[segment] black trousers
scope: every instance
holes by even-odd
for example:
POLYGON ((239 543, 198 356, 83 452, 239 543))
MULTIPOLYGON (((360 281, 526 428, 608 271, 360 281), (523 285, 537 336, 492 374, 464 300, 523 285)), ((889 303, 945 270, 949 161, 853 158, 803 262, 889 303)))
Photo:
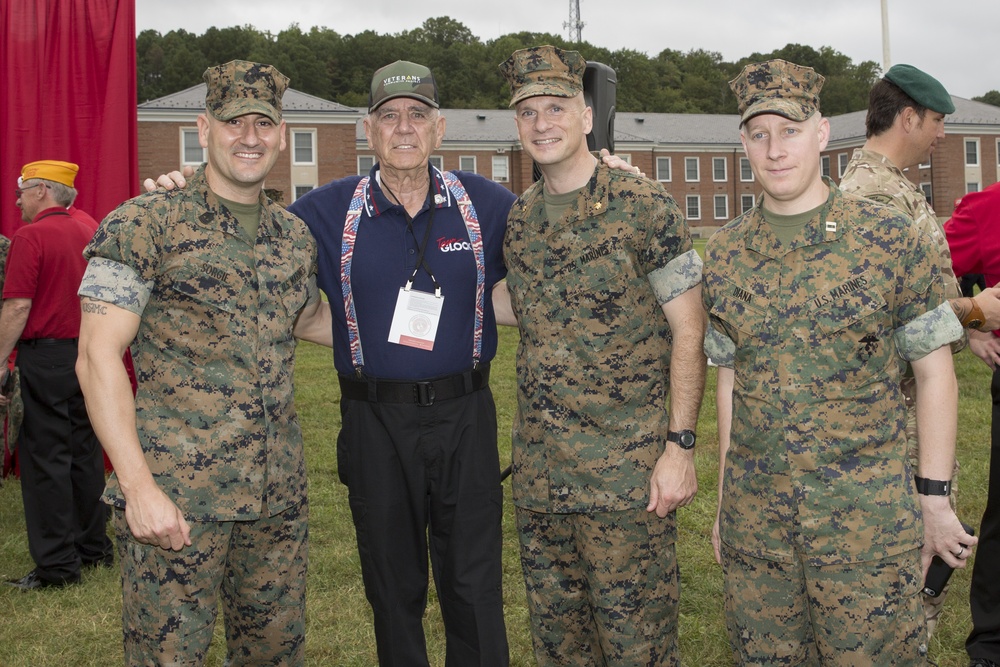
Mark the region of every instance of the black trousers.
POLYGON ((427 406, 341 399, 342 425, 337 446, 339 477, 348 487, 366 593, 373 610, 379 662, 382 667, 414 667, 428 665, 422 622, 428 594, 428 553, 446 630, 446 663, 448 667, 503 666, 510 664, 503 614, 501 548, 502 505, 495 406, 489 388, 427 406))
POLYGON ((979 542, 976 548, 970 591, 970 601, 973 629, 966 642, 966 650, 971 658, 985 658, 1000 663, 1000 579, 997 575, 997 565, 1000 561, 1000 368, 994 372, 991 385, 992 407, 992 425, 989 479, 987 505, 982 520, 979 533, 979 542))
POLYGON ((24 416, 19 442, 18 456, 29 549, 41 578, 51 582, 78 579, 82 563, 96 562, 112 556, 113 546, 106 532, 107 509, 100 499, 105 483, 102 449, 90 423, 75 371, 77 348, 75 341, 68 340, 36 345, 22 343, 18 349, 17 363, 19 367, 24 416))

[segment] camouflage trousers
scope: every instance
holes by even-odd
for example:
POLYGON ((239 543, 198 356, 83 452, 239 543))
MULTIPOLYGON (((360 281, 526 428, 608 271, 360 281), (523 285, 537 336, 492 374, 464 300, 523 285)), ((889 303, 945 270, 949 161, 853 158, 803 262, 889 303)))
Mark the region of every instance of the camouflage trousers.
POLYGON ((612 665, 616 667, 679 665, 677 639, 679 576, 675 555, 676 525, 673 513, 663 520, 643 509, 591 514, 549 514, 516 508, 522 567, 525 578, 535 657, 539 667, 612 665))
POLYGON ((752 557, 723 544, 724 602, 727 629, 737 665, 837 665, 845 667, 927 666, 927 637, 920 601, 920 551, 915 549, 881 561, 819 566, 811 565, 800 557, 792 562, 780 562, 752 557))
MULTIPOLYGON (((906 407, 906 427, 907 453, 911 467, 915 475, 919 469, 919 451, 916 414, 916 384, 913 377, 905 377, 901 383, 901 387, 906 407)), ((932 636, 950 589, 950 581, 936 598, 921 593, 927 626, 928 639, 932 636)), ((950 494, 950 501, 953 509, 957 508, 957 484, 959 469, 959 464, 956 457, 952 477, 952 484, 950 494)))
POLYGON ((226 667, 257 665, 288 666, 304 665, 305 603, 308 504, 304 502, 277 515, 252 521, 226 522, 190 522, 192 545, 176 552, 136 542, 128 528, 123 509, 115 509, 114 521, 123 582, 123 623, 126 666, 203 666, 212 637, 221 596, 227 643, 226 667))

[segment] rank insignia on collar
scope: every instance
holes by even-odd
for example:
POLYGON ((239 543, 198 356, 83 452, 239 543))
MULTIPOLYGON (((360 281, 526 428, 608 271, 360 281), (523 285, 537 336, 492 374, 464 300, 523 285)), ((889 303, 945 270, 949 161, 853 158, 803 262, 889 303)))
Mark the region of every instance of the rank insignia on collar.
POLYGON ((602 203, 598 202, 594 204, 594 209, 599 211, 602 207, 602 203))

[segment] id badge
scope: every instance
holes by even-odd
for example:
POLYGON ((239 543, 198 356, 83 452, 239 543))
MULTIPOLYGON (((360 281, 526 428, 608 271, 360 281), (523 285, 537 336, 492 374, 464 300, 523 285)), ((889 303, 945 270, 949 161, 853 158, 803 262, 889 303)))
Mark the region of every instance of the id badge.
POLYGON ((433 347, 445 297, 412 289, 408 291, 401 286, 398 296, 388 338, 389 342, 431 351, 433 347))

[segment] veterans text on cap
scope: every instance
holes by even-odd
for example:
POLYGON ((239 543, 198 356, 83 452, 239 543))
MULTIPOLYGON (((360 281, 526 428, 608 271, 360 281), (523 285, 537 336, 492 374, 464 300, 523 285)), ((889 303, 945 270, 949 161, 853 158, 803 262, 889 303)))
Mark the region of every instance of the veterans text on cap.
POLYGON ((63 184, 70 188, 74 187, 75 178, 79 169, 78 165, 67 162, 51 160, 43 160, 29 163, 22 168, 19 180, 19 185, 24 181, 30 179, 41 179, 63 184))
POLYGON ((276 123, 281 121, 281 102, 283 94, 289 84, 289 79, 272 66, 243 60, 234 60, 224 64, 208 68, 202 77, 207 85, 206 108, 213 117, 221 121, 227 121, 240 116, 255 113, 266 116, 276 123))
POLYGON ((371 82, 369 101, 369 112, 373 111, 382 104, 391 99, 402 97, 417 99, 435 108, 439 108, 438 90, 431 70, 425 66, 410 62, 400 60, 385 66, 376 71, 371 82))
POLYGON ((940 82, 926 73, 913 66, 905 64, 898 64, 893 66, 884 74, 884 78, 898 87, 918 104, 933 111, 944 114, 954 113, 955 107, 950 95, 940 82))
POLYGON ((728 83, 736 96, 741 117, 740 127, 752 117, 766 113, 777 114, 795 121, 804 121, 819 110, 819 93, 826 78, 811 69, 778 58, 764 62, 748 64, 736 78, 728 83))
POLYGON ((518 50, 506 61, 499 66, 502 74, 510 84, 512 96, 510 106, 512 107, 522 100, 534 96, 574 97, 583 90, 583 75, 586 69, 586 61, 579 52, 565 50, 548 45, 518 50))

